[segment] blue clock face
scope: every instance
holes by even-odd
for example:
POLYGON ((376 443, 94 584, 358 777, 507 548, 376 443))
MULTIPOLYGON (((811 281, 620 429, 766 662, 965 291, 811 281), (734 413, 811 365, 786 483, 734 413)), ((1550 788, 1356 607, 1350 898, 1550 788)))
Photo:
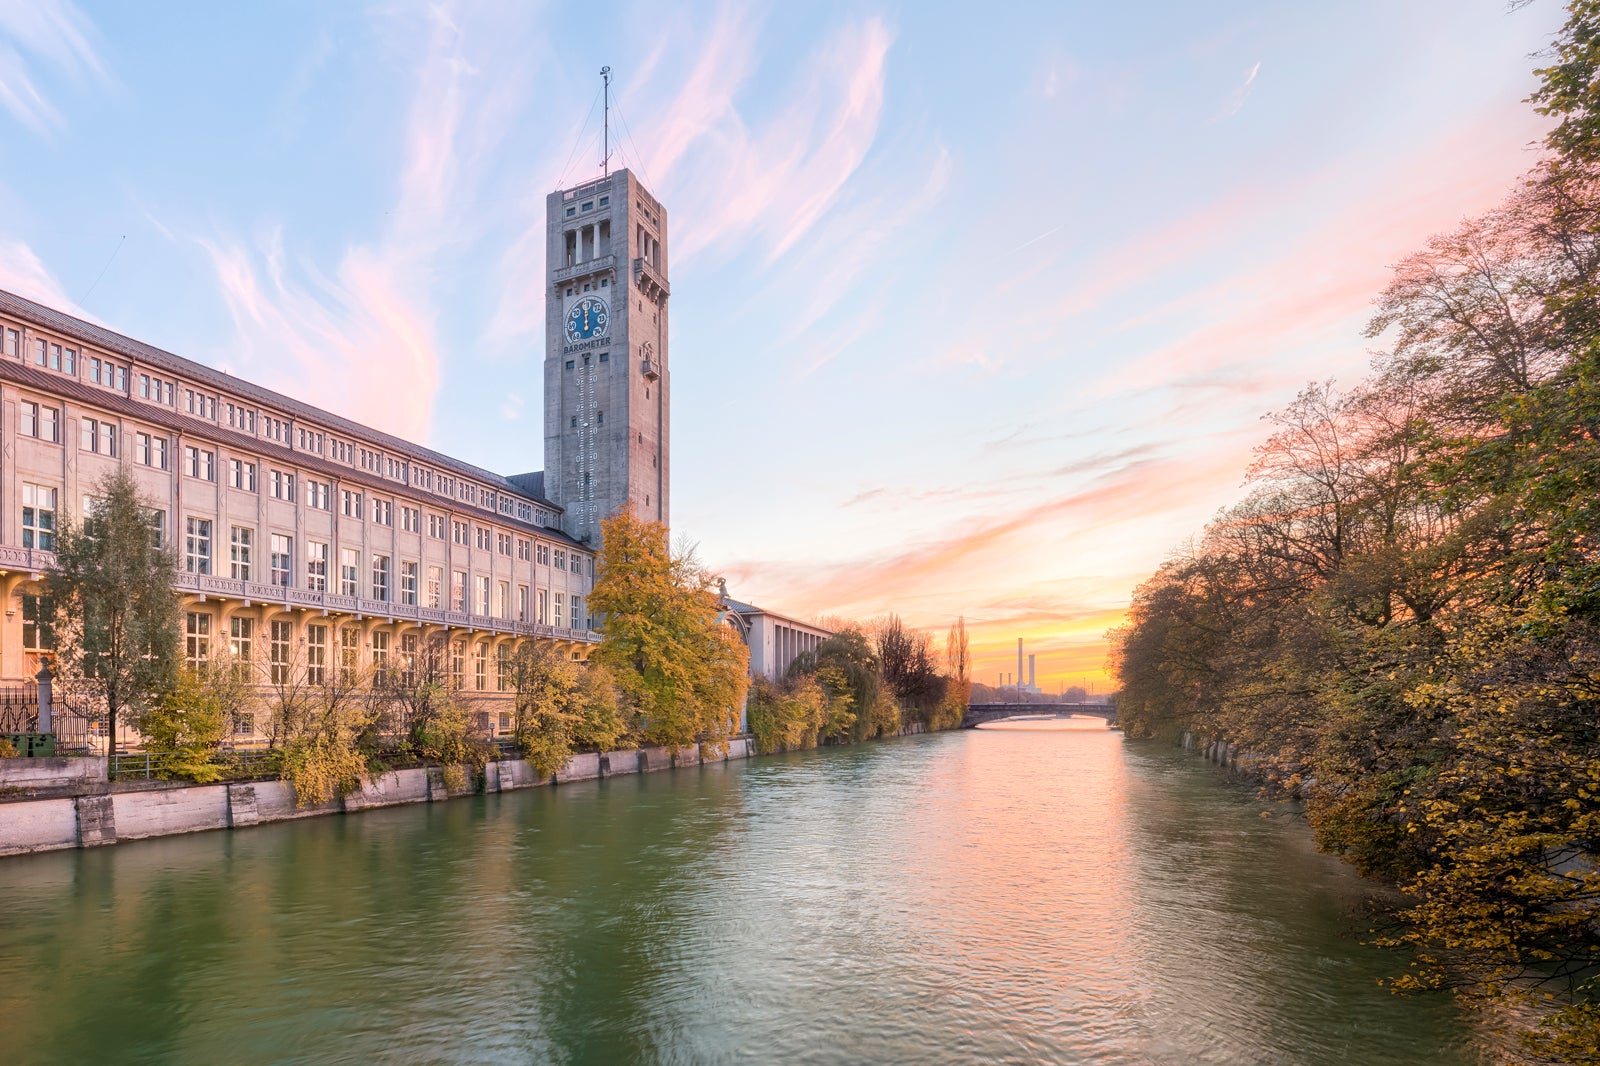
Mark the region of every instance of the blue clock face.
POLYGON ((609 322, 608 307, 604 300, 596 296, 585 296, 571 307, 566 318, 566 334, 570 341, 579 341, 600 338, 606 335, 609 322))

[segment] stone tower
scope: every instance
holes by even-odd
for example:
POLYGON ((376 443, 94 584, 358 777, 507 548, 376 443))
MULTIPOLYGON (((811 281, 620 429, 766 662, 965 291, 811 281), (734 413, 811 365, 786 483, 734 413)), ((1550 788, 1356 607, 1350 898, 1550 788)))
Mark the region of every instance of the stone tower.
POLYGON ((569 534, 598 547, 600 520, 630 505, 642 519, 669 522, 670 432, 668 334, 668 253, 666 212, 629 170, 619 170, 603 178, 550 194, 547 200, 547 352, 545 362, 545 491, 566 513, 564 527, 569 534))

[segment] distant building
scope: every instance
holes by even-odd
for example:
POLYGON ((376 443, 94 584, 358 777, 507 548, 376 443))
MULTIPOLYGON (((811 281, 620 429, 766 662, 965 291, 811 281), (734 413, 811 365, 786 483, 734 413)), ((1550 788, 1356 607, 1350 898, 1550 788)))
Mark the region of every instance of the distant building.
POLYGON ((750 651, 749 671, 752 677, 779 680, 786 676, 790 666, 801 653, 814 652, 821 642, 834 635, 830 630, 729 598, 724 581, 721 590, 721 602, 725 612, 723 619, 739 631, 750 651))

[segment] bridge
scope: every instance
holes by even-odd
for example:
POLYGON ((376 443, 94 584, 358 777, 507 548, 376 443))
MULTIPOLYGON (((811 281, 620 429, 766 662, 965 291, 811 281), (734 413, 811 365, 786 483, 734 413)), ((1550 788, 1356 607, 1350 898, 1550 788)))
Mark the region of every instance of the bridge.
POLYGON ((969 705, 961 723, 961 728, 974 728, 980 724, 1007 719, 1020 719, 1059 720, 1081 715, 1102 718, 1110 725, 1116 725, 1116 711, 1112 705, 1077 703, 984 703, 969 705))

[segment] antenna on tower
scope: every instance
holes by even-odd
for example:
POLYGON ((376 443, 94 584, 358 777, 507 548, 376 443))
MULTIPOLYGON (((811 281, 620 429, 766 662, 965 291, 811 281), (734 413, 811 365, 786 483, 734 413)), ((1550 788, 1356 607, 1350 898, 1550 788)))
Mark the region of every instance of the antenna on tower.
POLYGON ((603 176, 609 176, 609 86, 611 69, 608 65, 601 68, 601 73, 604 85, 604 140, 602 164, 603 176))

